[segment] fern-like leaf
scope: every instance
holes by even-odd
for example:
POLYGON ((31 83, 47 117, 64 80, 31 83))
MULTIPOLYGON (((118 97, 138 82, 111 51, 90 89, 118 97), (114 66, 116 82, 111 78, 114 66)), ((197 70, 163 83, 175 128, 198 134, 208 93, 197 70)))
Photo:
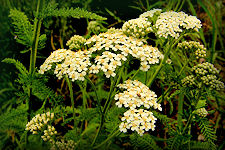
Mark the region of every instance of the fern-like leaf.
POLYGON ((25 105, 22 105, 20 106, 15 109, 13 109, 9 112, 7 112, 1 115, 0 118, 0 132, 5 132, 7 130, 12 129, 16 131, 22 131, 26 128, 25 127, 27 120, 26 116, 28 115, 26 115, 27 111, 27 107, 26 109, 25 105))
POLYGON ((210 150, 210 143, 206 142, 203 142, 191 141, 190 146, 191 149, 194 150, 210 150))
POLYGON ((57 16, 64 17, 68 17, 79 18, 77 19, 82 18, 92 19, 101 20, 105 20, 107 19, 96 14, 80 8, 61 8, 59 9, 57 8, 58 4, 53 2, 52 2, 48 4, 47 4, 45 8, 40 12, 39 16, 40 18, 53 17, 59 17, 57 16))
POLYGON ((206 141, 209 142, 212 148, 212 149, 216 149, 216 144, 215 146, 214 141, 216 141, 216 134, 214 130, 210 125, 208 120, 204 118, 200 120, 199 123, 199 127, 201 131, 201 132, 205 138, 206 141))
POLYGON ((15 33, 14 31, 16 40, 19 43, 27 46, 30 47, 32 46, 33 30, 33 26, 28 19, 26 15, 22 12, 15 9, 11 9, 10 12, 9 17, 11 17, 12 21, 13 26, 14 24, 15 33))
POLYGON ((27 69, 26 68, 20 61, 10 58, 6 58, 3 60, 1 61, 3 62, 11 64, 14 64, 18 70, 19 70, 22 75, 27 75, 28 73, 27 69))
POLYGON ((155 150, 161 150, 161 149, 156 143, 152 137, 148 134, 144 134, 143 136, 138 135, 137 133, 132 133, 134 134, 130 135, 130 141, 132 145, 133 145, 135 149, 148 150, 152 149, 155 150))

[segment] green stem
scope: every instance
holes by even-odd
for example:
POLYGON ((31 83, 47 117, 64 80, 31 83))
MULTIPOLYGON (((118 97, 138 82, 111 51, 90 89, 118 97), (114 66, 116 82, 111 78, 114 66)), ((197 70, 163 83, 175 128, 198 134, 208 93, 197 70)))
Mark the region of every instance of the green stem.
POLYGON ((74 128, 76 131, 75 122, 75 117, 74 104, 74 98, 72 86, 72 83, 68 77, 69 76, 65 76, 65 79, 69 88, 70 95, 72 108, 73 112, 74 128))
POLYGON ((166 52, 163 59, 160 63, 160 64, 157 68, 155 72, 152 77, 147 84, 148 87, 150 87, 158 74, 162 68, 162 67, 166 61, 166 60, 168 57, 169 53, 171 49, 171 45, 166 51, 166 52))
POLYGON ((99 148, 110 140, 115 136, 121 133, 120 132, 118 129, 117 131, 116 131, 109 137, 104 141, 98 145, 93 148, 94 149, 98 149, 99 148))
POLYGON ((85 75, 85 79, 87 79, 87 80, 91 85, 95 93, 97 100, 97 104, 99 108, 100 113, 102 114, 101 104, 98 96, 96 87, 95 86, 91 80, 86 76, 85 75))
POLYGON ((190 59, 187 61, 186 62, 183 66, 178 75, 179 77, 189 62, 190 59))
POLYGON ((113 79, 115 80, 111 80, 110 91, 108 95, 108 97, 105 104, 103 109, 101 118, 100 123, 100 125, 98 129, 94 139, 91 145, 92 146, 94 146, 95 143, 98 136, 99 136, 100 130, 101 130, 104 123, 105 114, 107 113, 107 109, 108 110, 111 103, 111 97, 112 93, 116 90, 114 90, 115 86, 119 83, 119 81, 121 78, 121 76, 124 66, 123 66, 120 71, 119 76, 120 77, 116 78, 117 76, 113 79))
POLYGON ((179 96, 178 103, 178 114, 177 118, 178 122, 178 128, 180 132, 182 129, 183 123, 182 123, 183 109, 183 104, 184 96, 182 92, 179 96))
POLYGON ((133 80, 138 73, 139 73, 140 69, 141 68, 139 68, 130 79, 131 80, 133 80))

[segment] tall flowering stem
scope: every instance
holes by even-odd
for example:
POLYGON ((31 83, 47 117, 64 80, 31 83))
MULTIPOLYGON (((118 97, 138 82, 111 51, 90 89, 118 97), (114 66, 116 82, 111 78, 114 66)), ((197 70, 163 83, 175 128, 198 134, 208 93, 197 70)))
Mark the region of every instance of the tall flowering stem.
POLYGON ((75 126, 75 117, 74 104, 74 98, 72 86, 72 83, 68 77, 69 76, 65 76, 65 79, 69 88, 70 94, 71 102, 73 113, 74 127, 74 129, 76 129, 75 126))
POLYGON ((98 129, 94 139, 91 145, 94 146, 95 143, 97 138, 99 135, 100 131, 102 128, 104 122, 105 116, 106 112, 107 114, 107 110, 108 110, 111 103, 112 94, 113 94, 115 90, 114 91, 115 86, 119 83, 119 81, 121 78, 122 72, 124 68, 124 66, 123 66, 120 71, 118 78, 117 79, 117 75, 114 79, 115 80, 112 80, 110 88, 110 91, 107 99, 102 111, 102 113, 100 121, 100 125, 98 129))

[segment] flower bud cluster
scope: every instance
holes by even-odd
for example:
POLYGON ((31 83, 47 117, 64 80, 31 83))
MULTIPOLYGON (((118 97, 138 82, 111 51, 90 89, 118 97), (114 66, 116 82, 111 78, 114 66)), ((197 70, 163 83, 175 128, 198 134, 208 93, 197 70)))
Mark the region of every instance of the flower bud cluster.
POLYGON ((97 73, 101 70, 103 71, 107 78, 112 77, 110 76, 115 76, 115 70, 116 70, 119 65, 120 67, 122 63, 127 60, 128 55, 130 55, 136 59, 138 59, 141 61, 141 65, 140 69, 144 71, 148 71, 150 67, 151 64, 154 64, 159 63, 159 58, 160 60, 163 56, 157 48, 151 46, 145 45, 146 41, 144 40, 138 39, 124 35, 121 31, 111 29, 110 31, 115 32, 113 33, 105 32, 107 33, 102 33, 97 36, 95 35, 88 39, 86 43, 87 46, 90 47, 88 51, 93 54, 97 54, 95 56, 93 65, 90 68, 90 73, 97 73))
POLYGON ((108 33, 114 34, 115 33, 121 33, 122 34, 123 33, 122 29, 117 29, 112 27, 108 29, 107 32, 108 33))
POLYGON ((206 117, 208 114, 207 110, 204 108, 200 108, 196 110, 196 114, 201 117, 206 117))
POLYGON ((25 130, 28 130, 34 134, 38 134, 38 131, 41 131, 45 125, 47 125, 49 121, 53 119, 54 117, 54 113, 46 112, 48 113, 38 114, 34 117, 33 117, 31 121, 27 123, 25 130))
POLYGON ((66 45, 70 47, 68 48, 72 50, 77 50, 82 48, 83 46, 84 48, 84 44, 86 41, 86 39, 81 36, 77 35, 75 35, 71 37, 70 40, 67 41, 66 45))
POLYGON ((199 64, 197 65, 192 68, 192 72, 193 72, 198 75, 201 75, 214 74, 214 75, 219 73, 219 70, 218 69, 214 67, 214 65, 208 62, 204 62, 206 63, 199 64))
POLYGON ((135 19, 132 19, 128 21, 127 21, 123 24, 122 29, 124 33, 125 34, 129 36, 132 36, 138 38, 143 38, 147 36, 148 34, 148 33, 152 32, 152 29, 151 24, 148 20, 147 18, 139 18, 135 19))
POLYGON ((183 12, 178 12, 171 11, 167 12, 164 12, 160 14, 154 26, 157 30, 156 35, 160 37, 163 37, 167 39, 170 36, 176 39, 177 39, 184 30, 188 30, 191 29, 198 32, 198 29, 201 28, 201 21, 194 16, 190 16, 186 14, 183 12))
POLYGON ((206 62, 205 63, 199 64, 193 67, 191 71, 193 72, 193 74, 186 77, 182 80, 183 85, 186 86, 190 85, 190 86, 194 85, 197 86, 203 84, 207 86, 212 89, 220 90, 224 88, 224 83, 218 80, 217 76, 216 76, 219 72, 220 71, 216 69, 213 64, 206 62))
POLYGON ((76 143, 72 140, 70 140, 66 141, 62 140, 60 141, 54 142, 53 141, 52 146, 50 150, 74 150, 76 145, 76 143))
POLYGON ((102 28, 103 28, 102 24, 96 21, 90 21, 88 24, 87 30, 90 32, 93 32, 95 34, 99 34, 100 33, 102 28))
POLYGON ((59 79, 60 79, 65 75, 69 75, 67 76, 73 80, 71 81, 79 80, 83 81, 84 79, 84 77, 87 73, 88 68, 91 64, 89 59, 91 55, 90 55, 88 51, 80 51, 74 52, 70 50, 63 49, 59 49, 59 50, 54 51, 45 61, 40 67, 39 73, 44 74, 44 72, 45 72, 51 69, 54 64, 56 65, 54 72, 58 78, 59 79))
POLYGON ((46 130, 44 130, 44 135, 40 137, 44 140, 42 141, 48 141, 53 142, 54 141, 53 138, 55 134, 56 136, 57 132, 54 127, 55 126, 51 126, 49 124, 46 130))
POLYGON ((141 18, 146 18, 149 20, 147 21, 152 21, 153 16, 155 15, 159 15, 162 11, 162 9, 152 9, 152 10, 145 12, 138 17, 141 18))
POLYGON ((148 87, 142 83, 136 80, 132 81, 133 80, 128 80, 123 84, 119 84, 118 87, 125 90, 123 93, 119 93, 115 95, 114 99, 118 102, 114 103, 120 108, 123 106, 126 108, 130 108, 124 114, 124 115, 121 119, 122 122, 119 126, 120 131, 126 133, 128 129, 135 131, 140 135, 142 136, 145 131, 149 131, 151 129, 153 132, 155 129, 155 125, 154 125, 157 119, 153 115, 153 113, 147 110, 143 109, 136 109, 139 107, 143 106, 148 109, 152 107, 161 111, 162 111, 161 105, 157 103, 157 95, 152 91, 150 91, 148 87))
POLYGON ((193 50, 197 59, 206 57, 206 48, 198 42, 194 41, 188 41, 190 42, 185 41, 183 42, 178 44, 179 49, 180 48, 189 49, 193 50))
POLYGON ((182 78, 182 82, 183 86, 191 86, 196 85, 195 80, 196 80, 194 76, 195 75, 190 75, 188 76, 183 79, 182 78))
POLYGON ((206 85, 213 89, 219 90, 224 88, 224 83, 218 80, 217 79, 216 75, 207 75, 202 77, 201 78, 202 82, 206 85))

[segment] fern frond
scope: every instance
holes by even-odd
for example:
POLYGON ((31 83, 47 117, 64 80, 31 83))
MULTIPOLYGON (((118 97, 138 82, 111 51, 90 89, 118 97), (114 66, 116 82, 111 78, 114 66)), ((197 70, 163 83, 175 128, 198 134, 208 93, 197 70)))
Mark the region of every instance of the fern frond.
POLYGON ((120 115, 127 110, 124 108, 119 108, 116 106, 115 106, 111 108, 108 112, 106 116, 105 123, 106 131, 111 132, 115 129, 116 126, 120 126, 119 125, 121 122, 120 118, 119 120, 119 115, 120 115))
POLYGON ((0 132, 5 132, 6 130, 13 129, 15 131, 24 131, 26 123, 27 123, 27 116, 26 118, 27 109, 25 105, 25 104, 20 106, 15 109, 13 109, 9 112, 7 112, 1 115, 0 118, 0 132))
POLYGON ((130 135, 130 141, 132 145, 133 145, 135 149, 147 150, 151 149, 156 150, 161 150, 161 149, 156 143, 152 137, 148 134, 144 134, 143 136, 138 135, 137 133, 132 133, 134 134, 130 135))
POLYGON ((56 3, 50 2, 52 3, 50 3, 40 12, 39 16, 40 18, 53 17, 59 17, 57 16, 64 17, 68 17, 79 18, 77 19, 82 18, 92 19, 101 20, 105 20, 107 19, 96 14, 80 8, 61 8, 59 9, 57 8, 58 4, 56 3))
POLYGON ((19 70, 22 75, 27 75, 28 73, 28 72, 26 68, 20 61, 10 58, 5 58, 5 59, 1 61, 3 62, 13 64, 15 65, 18 70, 19 70))
POLYGON ((38 49, 43 49, 45 47, 45 43, 47 39, 46 34, 43 34, 39 36, 38 45, 38 49))
POLYGON ((196 150, 210 150, 210 144, 207 142, 203 142, 191 141, 190 146, 191 149, 196 150))
POLYGON ((199 127, 201 132, 205 138, 206 141, 209 142, 212 148, 212 149, 216 149, 216 144, 215 146, 214 141, 216 141, 216 134, 213 128, 209 125, 209 121, 205 118, 202 118, 204 119, 199 120, 199 127))
POLYGON ((186 145, 187 145, 191 138, 191 136, 189 135, 182 135, 176 132, 177 133, 173 136, 175 137, 172 137, 167 140, 168 148, 171 150, 185 149, 186 145))
POLYGON ((12 20, 12 24, 14 25, 15 33, 14 31, 16 40, 19 43, 27 46, 30 47, 32 46, 33 30, 33 26, 28 19, 26 15, 22 12, 15 9, 11 9, 10 12, 9 16, 12 20))

